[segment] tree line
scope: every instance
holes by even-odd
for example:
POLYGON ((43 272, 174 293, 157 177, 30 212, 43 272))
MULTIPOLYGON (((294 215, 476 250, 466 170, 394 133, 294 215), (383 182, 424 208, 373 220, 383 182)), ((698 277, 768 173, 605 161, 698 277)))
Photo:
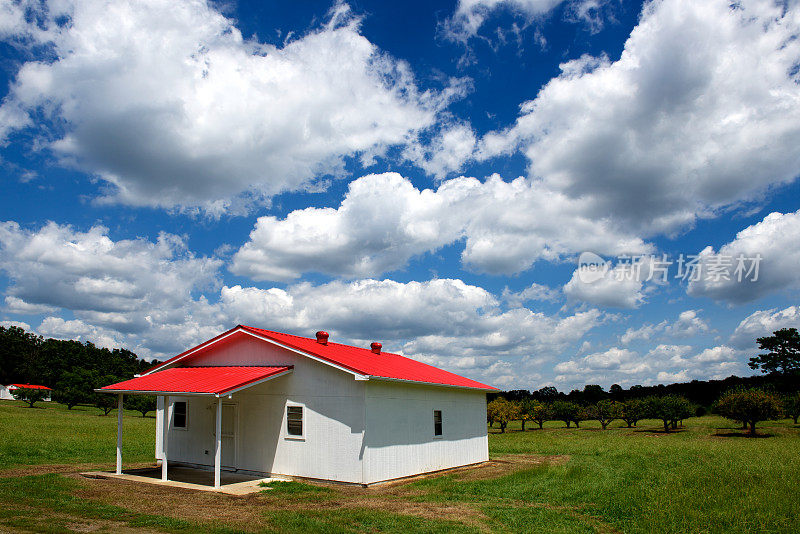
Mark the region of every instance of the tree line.
MULTIPOLYGON (((70 409, 80 404, 97 405, 106 415, 116 407, 116 398, 112 395, 95 393, 94 389, 117 382, 129 379, 153 366, 152 362, 146 361, 127 349, 111 349, 98 347, 89 342, 45 338, 15 326, 0 328, 0 384, 23 383, 43 385, 52 388, 52 400, 64 404, 70 409)), ((137 411, 146 410, 143 415, 155 409, 155 397, 127 396, 125 407, 137 411)), ((44 390, 17 390, 18 397, 32 406, 44 397, 44 390)))
MULTIPOLYGON (((583 404, 561 399, 550 402, 541 402, 535 399, 509 400, 500 395, 487 404, 487 421, 490 427, 497 423, 502 434, 511 421, 520 421, 522 431, 526 430, 526 423, 536 424, 540 430, 547 421, 561 421, 568 429, 573 424, 578 428, 583 421, 591 420, 599 422, 604 431, 615 419, 624 422, 628 428, 635 427, 639 421, 646 419, 660 420, 666 433, 683 425, 684 419, 707 414, 706 408, 693 403, 684 397, 675 395, 635 398, 625 401, 603 399, 591 404, 583 404)), ((800 392, 781 396, 775 393, 756 388, 735 388, 724 393, 711 405, 711 411, 739 423, 752 434, 756 434, 756 424, 763 421, 774 420, 784 416, 791 417, 796 425, 800 414, 800 392)))
POLYGON ((499 395, 510 401, 519 401, 530 399, 545 403, 564 400, 583 405, 593 405, 601 400, 622 401, 672 395, 683 397, 700 406, 708 408, 725 392, 736 389, 761 389, 774 392, 779 395, 786 395, 800 391, 800 334, 796 328, 786 328, 775 331, 772 335, 757 338, 757 343, 763 353, 751 358, 748 365, 753 369, 761 371, 765 374, 747 377, 731 376, 721 380, 694 380, 684 383, 662 384, 650 386, 636 385, 626 389, 615 383, 607 391, 599 385, 593 384, 586 385, 583 389, 574 389, 567 393, 560 392, 553 386, 544 387, 534 391, 518 389, 499 393, 490 393, 488 398, 489 402, 499 395))

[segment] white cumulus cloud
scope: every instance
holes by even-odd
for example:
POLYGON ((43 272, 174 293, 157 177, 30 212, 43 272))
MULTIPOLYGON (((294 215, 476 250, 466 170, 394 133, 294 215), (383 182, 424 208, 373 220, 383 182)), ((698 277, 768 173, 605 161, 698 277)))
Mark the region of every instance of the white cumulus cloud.
POLYGON ((351 277, 370 276, 401 268, 412 258, 465 238, 462 262, 471 269, 496 274, 521 272, 538 260, 555 260, 587 249, 610 254, 645 252, 651 248, 643 241, 603 221, 592 221, 582 215, 583 202, 540 190, 535 181, 520 177, 508 183, 495 174, 482 182, 474 178, 462 177, 444 181, 435 189, 418 189, 406 178, 395 172, 364 176, 352 182, 339 208, 308 208, 291 212, 283 220, 273 216, 259 217, 249 240, 234 254, 231 271, 260 280, 291 280, 308 271, 351 277))
POLYGON ((697 279, 690 281, 687 291, 691 296, 704 296, 720 301, 736 304, 752 301, 774 292, 800 289, 800 211, 792 213, 771 213, 761 221, 738 232, 734 240, 724 245, 716 253, 710 246, 702 251, 697 279))
POLYGON ((601 220, 611 219, 636 229, 640 237, 683 230, 700 217, 713 216, 718 210, 761 195, 771 186, 795 180, 800 170, 800 74, 795 67, 800 61, 800 11, 796 3, 784 4, 767 0, 721 1, 665 0, 645 3, 638 26, 632 31, 619 58, 585 56, 563 63, 560 75, 546 84, 534 99, 523 104, 518 121, 510 128, 485 135, 479 143, 478 159, 522 151, 530 161, 530 174, 541 180, 542 186, 574 198, 586 199, 583 215, 601 220))
POLYGON ((42 143, 63 161, 101 177, 107 185, 103 199, 138 206, 200 208, 217 215, 225 210, 244 211, 249 203, 280 192, 321 186, 320 176, 342 174, 343 157, 380 153, 388 146, 404 144, 436 121, 437 113, 460 88, 456 84, 436 93, 419 91, 408 65, 385 54, 359 32, 359 22, 344 4, 336 4, 324 26, 276 47, 244 37, 234 23, 205 1, 162 0, 130 1, 83 0, 29 4, 35 15, 28 24, 20 24, 18 7, 3 7, 16 17, 0 26, 0 36, 49 52, 46 57, 23 63, 0 109, 0 137, 14 141, 13 133, 23 127, 35 127, 42 143))

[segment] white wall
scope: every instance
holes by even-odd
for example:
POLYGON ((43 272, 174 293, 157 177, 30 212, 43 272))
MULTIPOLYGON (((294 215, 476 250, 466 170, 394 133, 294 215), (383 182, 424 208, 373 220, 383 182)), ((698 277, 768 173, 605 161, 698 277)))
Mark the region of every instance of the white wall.
MULTIPOLYGON (((293 372, 234 394, 223 402, 237 403, 238 430, 236 468, 254 471, 361 483, 362 472, 361 463, 364 426, 364 382, 354 380, 353 376, 282 348, 265 343, 249 336, 239 336, 191 361, 191 365, 294 365, 293 372), (304 440, 287 439, 285 416, 287 402, 304 405, 304 440)), ((213 465, 216 398, 188 397, 170 397, 170 401, 183 400, 188 402, 188 430, 171 429, 167 452, 168 460, 208 465, 213 465)))
POLYGON ((486 397, 483 391, 415 385, 393 382, 369 380, 366 384, 366 419, 367 423, 364 483, 370 483, 481 462, 488 460, 488 443, 486 421, 486 397), (443 432, 442 437, 434 437, 433 410, 442 410, 443 432))
POLYGON ((5 400, 14 400, 13 396, 6 386, 0 385, 0 399, 5 400))

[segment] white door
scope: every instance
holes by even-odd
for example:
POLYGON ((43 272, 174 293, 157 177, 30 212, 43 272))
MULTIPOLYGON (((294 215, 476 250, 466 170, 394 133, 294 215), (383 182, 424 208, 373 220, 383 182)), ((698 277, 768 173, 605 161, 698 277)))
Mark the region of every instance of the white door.
POLYGON ((222 437, 221 444, 222 454, 221 463, 223 468, 237 470, 237 441, 238 425, 236 404, 222 403, 222 437))

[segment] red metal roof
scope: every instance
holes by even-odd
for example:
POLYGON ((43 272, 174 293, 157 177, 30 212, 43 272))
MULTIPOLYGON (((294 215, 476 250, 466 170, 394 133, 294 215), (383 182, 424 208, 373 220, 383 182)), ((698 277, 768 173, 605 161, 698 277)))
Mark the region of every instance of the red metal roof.
POLYGON ((192 353, 219 340, 225 336, 239 329, 264 337, 349 370, 358 374, 379 378, 479 389, 490 391, 498 390, 493 387, 400 355, 386 352, 375 354, 370 349, 328 342, 325 346, 314 339, 241 325, 228 331, 153 368, 150 372, 163 366, 183 358, 185 362, 190 363, 192 353))
POLYGON ((10 384, 10 386, 13 386, 17 388, 24 389, 38 389, 51 390, 51 388, 42 385, 26 384, 10 384))
POLYGON ((175 367, 99 388, 111 392, 139 392, 212 394, 221 395, 237 389, 287 371, 292 367, 218 366, 220 367, 175 367))

